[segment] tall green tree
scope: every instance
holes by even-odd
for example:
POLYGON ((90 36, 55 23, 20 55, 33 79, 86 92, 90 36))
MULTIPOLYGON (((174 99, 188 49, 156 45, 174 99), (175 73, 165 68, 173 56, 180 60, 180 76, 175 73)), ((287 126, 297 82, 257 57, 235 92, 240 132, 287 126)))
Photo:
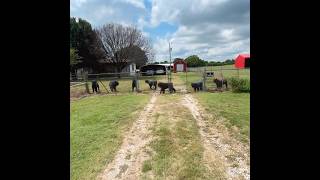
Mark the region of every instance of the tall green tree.
POLYGON ((188 57, 184 60, 187 62, 189 68, 190 67, 197 67, 204 66, 206 65, 205 61, 201 60, 197 55, 192 55, 188 57))
POLYGON ((90 38, 91 34, 93 31, 90 23, 80 18, 71 17, 70 20, 70 46, 73 48, 79 49, 85 47, 87 44, 88 46, 88 41, 90 38))
POLYGON ((77 50, 77 52, 80 57, 82 57, 82 62, 77 64, 77 66, 82 67, 89 67, 94 68, 98 66, 99 66, 98 60, 103 58, 105 55, 102 48, 102 45, 97 35, 93 30, 90 23, 87 21, 81 18, 77 19, 71 16, 70 21, 70 48, 78 49, 77 50))
POLYGON ((71 67, 79 63, 79 57, 75 49, 74 48, 70 48, 70 65, 71 67))

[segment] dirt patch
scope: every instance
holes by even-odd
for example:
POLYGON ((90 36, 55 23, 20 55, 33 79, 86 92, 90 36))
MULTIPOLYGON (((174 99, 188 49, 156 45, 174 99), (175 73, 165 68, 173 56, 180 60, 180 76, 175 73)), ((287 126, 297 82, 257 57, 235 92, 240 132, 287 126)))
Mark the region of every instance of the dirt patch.
POLYGON ((89 94, 85 92, 84 93, 77 95, 79 96, 70 95, 70 101, 74 101, 82 99, 87 97, 96 96, 117 96, 126 95, 130 94, 140 96, 138 95, 143 95, 150 94, 150 92, 146 93, 135 93, 137 92, 129 93, 108 93, 104 92, 96 93, 91 93, 89 94))
POLYGON ((221 171, 224 171, 227 179, 250 179, 249 158, 249 147, 233 138, 229 134, 228 130, 223 126, 220 119, 215 120, 215 124, 213 127, 208 121, 209 118, 218 118, 207 114, 194 98, 190 94, 186 94, 183 99, 182 104, 190 110, 193 116, 196 120, 203 143, 204 147, 204 158, 206 162, 206 165, 209 169, 213 167, 217 167, 221 168, 221 171))
POLYGON ((107 166, 103 173, 98 176, 98 179, 104 180, 111 179, 138 179, 141 174, 142 165, 144 161, 148 159, 150 155, 146 151, 146 147, 152 139, 150 128, 152 127, 152 123, 153 122, 149 121, 151 117, 155 111, 154 110, 155 103, 157 99, 157 94, 153 94, 151 99, 144 109, 141 113, 137 121, 135 121, 131 129, 125 136, 122 144, 113 161, 109 164, 107 166))
POLYGON ((87 95, 88 94, 84 91, 73 91, 75 90, 71 91, 70 89, 70 98, 73 99, 77 99, 87 95))
POLYGON ((215 93, 226 92, 224 91, 229 91, 229 89, 223 89, 215 88, 213 89, 207 89, 207 92, 215 93))

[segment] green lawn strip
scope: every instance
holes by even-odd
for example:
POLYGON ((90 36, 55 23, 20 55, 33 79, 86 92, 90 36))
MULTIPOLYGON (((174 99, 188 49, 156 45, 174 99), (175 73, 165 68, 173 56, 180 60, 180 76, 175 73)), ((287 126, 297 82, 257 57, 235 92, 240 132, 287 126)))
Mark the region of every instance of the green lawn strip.
POLYGON ((201 104, 206 108, 207 112, 213 112, 220 116, 224 117, 226 120, 225 125, 230 128, 235 125, 240 131, 241 137, 239 137, 243 142, 248 142, 249 138, 250 122, 250 93, 240 93, 224 92, 222 93, 198 93, 194 94, 201 104))
MULTIPOLYGON (((172 179, 212 179, 215 175, 209 173, 203 163, 203 151, 204 151, 196 123, 188 109, 182 106, 175 107, 173 108, 169 105, 163 108, 161 112, 156 113, 155 117, 155 125, 153 129, 153 133, 155 137, 155 140, 151 142, 150 147, 151 146, 154 152, 154 156, 149 160, 144 162, 143 168, 145 172, 152 171, 156 179, 163 179, 167 178, 172 179), (168 116, 173 113, 173 118, 168 116)), ((167 95, 159 97, 158 102, 164 104, 174 101, 180 101, 181 96, 173 96, 167 95)))
POLYGON ((142 109, 151 97, 147 95, 119 95, 117 96, 94 96, 71 102, 71 127, 70 131, 71 135, 71 179, 75 180, 88 179, 94 179, 103 169, 106 164, 111 161, 120 145, 123 137, 123 132, 129 129, 138 114, 137 112, 142 109))

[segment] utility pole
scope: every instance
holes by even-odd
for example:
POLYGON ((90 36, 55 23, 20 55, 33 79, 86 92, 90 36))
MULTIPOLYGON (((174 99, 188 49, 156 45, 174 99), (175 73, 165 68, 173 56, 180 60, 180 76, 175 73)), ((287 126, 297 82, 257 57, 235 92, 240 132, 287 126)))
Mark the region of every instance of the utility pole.
POLYGON ((170 45, 170 40, 169 42, 169 58, 170 56, 169 62, 169 66, 170 68, 168 76, 168 83, 171 83, 171 70, 172 72, 171 67, 171 53, 172 49, 170 45))

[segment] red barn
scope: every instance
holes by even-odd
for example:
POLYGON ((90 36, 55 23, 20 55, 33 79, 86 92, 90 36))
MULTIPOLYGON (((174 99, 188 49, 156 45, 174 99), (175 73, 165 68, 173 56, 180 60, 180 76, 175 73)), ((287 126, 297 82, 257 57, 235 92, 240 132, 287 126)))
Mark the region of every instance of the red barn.
POLYGON ((237 58, 235 60, 235 67, 240 69, 245 68, 249 68, 250 66, 250 54, 239 54, 237 58))
POLYGON ((176 60, 174 63, 174 65, 173 69, 174 73, 179 72, 186 72, 187 64, 183 59, 178 59, 180 60, 176 60))

